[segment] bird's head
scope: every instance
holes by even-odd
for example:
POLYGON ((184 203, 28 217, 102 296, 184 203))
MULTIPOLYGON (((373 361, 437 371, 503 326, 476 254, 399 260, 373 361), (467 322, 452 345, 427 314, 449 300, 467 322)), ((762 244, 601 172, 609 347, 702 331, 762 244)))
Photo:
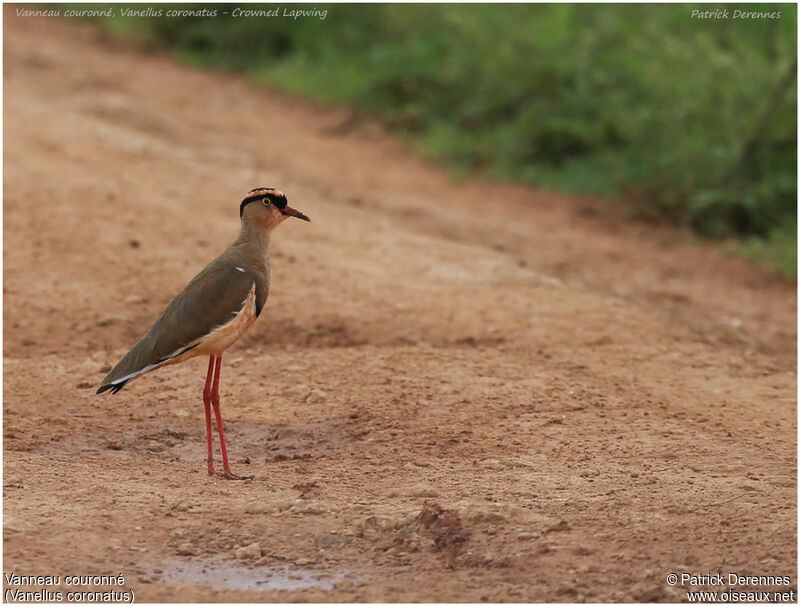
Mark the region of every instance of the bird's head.
POLYGON ((259 226, 267 230, 271 230, 290 216, 306 221, 311 221, 305 214, 288 206, 286 197, 281 191, 271 188, 262 187, 254 189, 247 193, 240 205, 240 216, 243 222, 259 226))

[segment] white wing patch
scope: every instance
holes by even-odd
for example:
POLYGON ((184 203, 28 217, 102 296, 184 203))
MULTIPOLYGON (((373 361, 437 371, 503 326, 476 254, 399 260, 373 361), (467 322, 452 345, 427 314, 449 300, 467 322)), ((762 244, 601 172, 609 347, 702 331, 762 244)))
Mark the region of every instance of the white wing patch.
POLYGON ((164 364, 150 364, 141 369, 140 369, 121 378, 113 381, 108 384, 114 386, 132 379, 164 364))

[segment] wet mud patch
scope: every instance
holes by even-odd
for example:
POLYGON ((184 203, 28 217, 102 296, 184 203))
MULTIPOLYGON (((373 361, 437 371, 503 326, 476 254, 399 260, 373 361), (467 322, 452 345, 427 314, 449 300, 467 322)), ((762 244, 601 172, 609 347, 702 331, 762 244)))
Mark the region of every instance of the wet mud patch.
MULTIPOLYGON (((132 418, 121 417, 112 428, 99 426, 95 421, 82 418, 49 416, 27 418, 12 413, 4 430, 6 448, 11 451, 53 455, 81 456, 89 458, 130 459, 189 463, 204 466, 207 457, 205 427, 202 410, 189 412, 186 408, 170 411, 158 411, 145 417, 132 418), (34 428, 37 421, 42 426, 34 428)), ((246 416, 224 421, 225 434, 231 463, 238 466, 317 460, 342 454, 342 444, 350 451, 356 448, 350 437, 353 432, 351 420, 345 417, 332 417, 317 421, 276 422, 256 422, 246 416)), ((214 426, 214 458, 221 461, 218 432, 214 426)))
POLYGON ((216 555, 199 559, 179 559, 171 560, 161 567, 151 570, 147 576, 149 582, 173 583, 185 585, 204 585, 217 589, 269 591, 278 590, 293 590, 311 588, 330 590, 341 577, 345 576, 345 572, 307 569, 288 564, 247 564, 222 555, 216 555))
MULTIPOLYGON (((307 460, 324 456, 320 449, 313 449, 314 431, 295 431, 276 424, 250 422, 244 419, 239 419, 224 424, 226 440, 232 463, 244 465, 272 462, 307 460)), ((206 462, 206 443, 205 428, 200 418, 185 423, 181 422, 169 428, 157 429, 145 426, 127 431, 121 436, 104 439, 99 445, 107 456, 125 458, 153 458, 201 464, 206 462)), ((215 460, 220 458, 218 434, 215 427, 213 436, 215 460)))

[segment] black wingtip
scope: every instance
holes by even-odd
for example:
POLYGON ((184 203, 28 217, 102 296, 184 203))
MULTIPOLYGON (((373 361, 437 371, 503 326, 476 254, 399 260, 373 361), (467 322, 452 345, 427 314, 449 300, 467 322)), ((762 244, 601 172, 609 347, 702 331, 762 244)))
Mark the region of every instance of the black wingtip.
POLYGON ((101 394, 107 390, 111 390, 111 394, 116 394, 125 386, 128 381, 123 382, 118 384, 108 384, 100 386, 96 392, 96 394, 101 394))

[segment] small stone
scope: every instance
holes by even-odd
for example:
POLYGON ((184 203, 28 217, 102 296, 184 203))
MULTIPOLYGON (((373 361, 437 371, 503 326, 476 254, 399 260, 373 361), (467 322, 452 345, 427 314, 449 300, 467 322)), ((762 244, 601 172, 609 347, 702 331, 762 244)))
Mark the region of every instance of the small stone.
POLYGON ((118 322, 119 320, 118 316, 108 315, 104 315, 97 319, 97 326, 105 327, 118 322))
POLYGON ((305 403, 313 404, 326 402, 327 398, 327 393, 321 390, 317 389, 312 389, 304 399, 305 403))
POLYGON ((386 530, 387 529, 393 529, 396 525, 394 520, 387 516, 369 516, 365 521, 366 525, 386 530))
POLYGON ((177 409, 173 411, 173 414, 178 417, 188 417, 190 414, 187 410, 183 409, 177 409))
POLYGON ((308 558, 300 558, 294 561, 296 566, 307 566, 313 563, 313 560, 312 560, 308 558))
POLYGON ((326 513, 326 509, 322 506, 310 505, 302 507, 293 506, 292 509, 295 512, 303 514, 312 515, 318 515, 326 513))
POLYGON ((354 584, 352 580, 347 578, 343 578, 335 583, 335 588, 338 590, 348 590, 353 588, 354 584))
POLYGON ((254 559, 261 557, 262 553, 259 543, 252 543, 248 545, 240 548, 235 551, 235 555, 237 559, 241 560, 254 559))
POLYGON ((553 532, 570 531, 571 527, 568 521, 561 519, 557 524, 550 526, 547 530, 547 532, 553 532))
POLYGON ((192 543, 187 542, 180 544, 177 548, 177 554, 184 556, 196 555, 197 553, 196 547, 192 543))
POLYGON ((519 456, 514 459, 514 463, 518 466, 527 467, 538 468, 547 463, 548 459, 546 455, 542 454, 538 454, 534 455, 525 455, 519 456))
POLYGON ((301 396, 308 393, 309 389, 308 385, 302 383, 298 383, 285 390, 285 395, 301 396))

